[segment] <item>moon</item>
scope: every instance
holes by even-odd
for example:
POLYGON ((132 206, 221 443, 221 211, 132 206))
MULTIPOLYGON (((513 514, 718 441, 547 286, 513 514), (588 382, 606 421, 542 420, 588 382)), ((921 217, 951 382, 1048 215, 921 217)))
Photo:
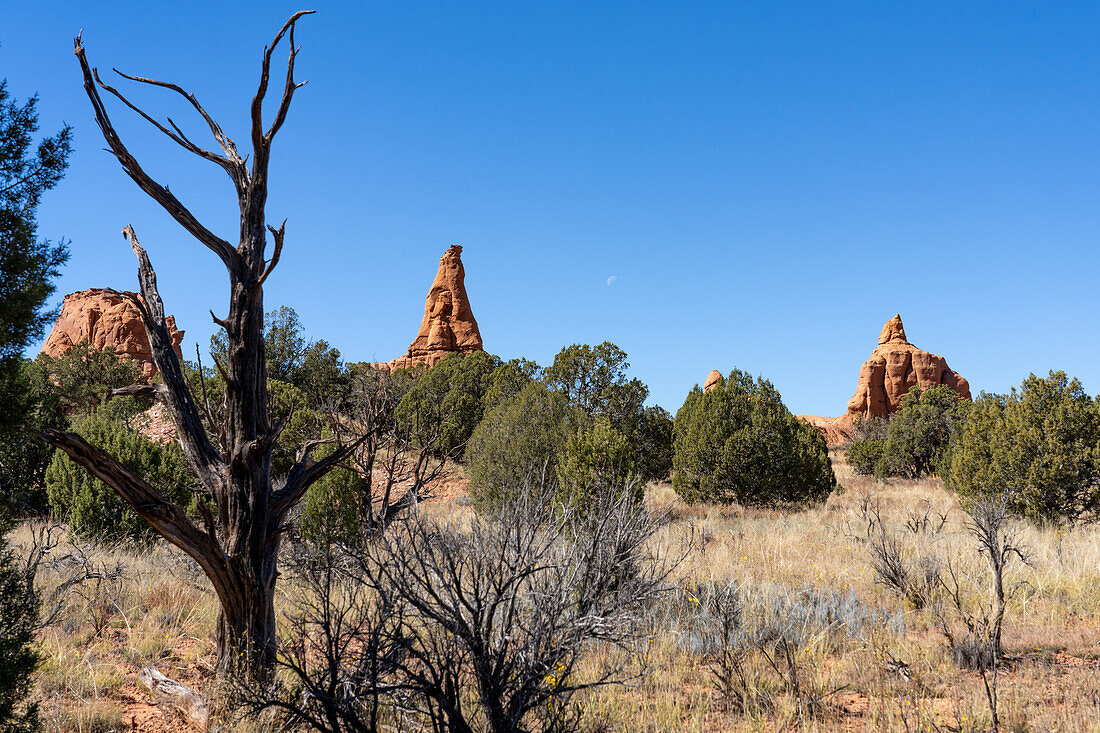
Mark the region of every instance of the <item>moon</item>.
POLYGON ((612 275, 607 279, 606 283, 609 288, 618 278, 618 275, 612 275))

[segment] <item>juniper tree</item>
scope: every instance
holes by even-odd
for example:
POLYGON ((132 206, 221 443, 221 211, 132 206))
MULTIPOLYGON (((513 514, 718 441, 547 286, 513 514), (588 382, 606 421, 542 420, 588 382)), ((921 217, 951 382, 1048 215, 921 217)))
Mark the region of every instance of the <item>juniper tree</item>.
MULTIPOLYGON (((43 194, 57 184, 66 169, 71 149, 71 130, 68 126, 31 148, 38 125, 37 96, 20 105, 11 99, 5 80, 0 80, 0 405, 0 503, 8 502, 34 471, 33 464, 41 464, 43 457, 30 455, 20 428, 37 409, 37 399, 22 358, 23 349, 39 337, 52 315, 43 307, 54 290, 53 281, 68 256, 66 245, 38 239, 36 211, 43 194)), ((17 732, 37 729, 36 705, 26 703, 31 691, 31 677, 39 658, 33 647, 38 604, 30 584, 9 549, 4 535, 10 526, 0 505, 0 730, 17 732)))

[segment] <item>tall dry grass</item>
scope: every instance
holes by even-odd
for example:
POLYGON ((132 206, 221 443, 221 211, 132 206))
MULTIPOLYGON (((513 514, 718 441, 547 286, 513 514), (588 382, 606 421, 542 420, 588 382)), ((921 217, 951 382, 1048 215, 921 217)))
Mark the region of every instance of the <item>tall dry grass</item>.
MULTIPOLYGON (((667 483, 649 487, 648 506, 668 509, 670 518, 654 541, 687 554, 675 573, 681 591, 652 611, 652 635, 633 661, 638 675, 631 684, 586 695, 586 721, 596 729, 631 731, 903 731, 988 729, 989 716, 979 675, 956 668, 931 611, 908 607, 889 588, 877 583, 865 542, 864 503, 877 500, 883 519, 897 528, 927 512, 948 514, 942 531, 929 540, 940 555, 953 558, 976 583, 968 590, 974 603, 983 600, 982 561, 966 531, 962 511, 937 480, 894 480, 882 485, 852 474, 840 460, 836 466, 841 489, 824 504, 796 512, 682 504, 667 483), (869 626, 853 635, 811 629, 797 659, 800 684, 824 695, 822 705, 809 709, 784 687, 763 658, 751 657, 746 668, 757 698, 769 704, 736 710, 717 691, 708 659, 690 644, 691 589, 734 583, 765 605, 771 597, 795 597, 805 589, 853 596, 860 609, 899 615, 900 624, 869 626)), ((178 552, 160 543, 151 548, 101 544, 84 548, 92 565, 122 567, 121 582, 90 584, 71 594, 62 615, 39 635, 45 661, 37 682, 49 731, 126 730, 133 715, 153 703, 137 682, 137 672, 147 664, 202 691, 210 688, 217 603, 200 571, 178 552)), ((1017 589, 1009 602, 1004 642, 1010 660, 999 676, 1003 729, 1022 731, 1098 731, 1100 721, 1100 526, 1056 527, 1020 525, 1020 539, 1030 552, 1030 564, 1015 566, 1008 579, 1017 589)), ((460 519, 472 510, 461 499, 423 508, 460 519)), ((13 531, 13 544, 27 543, 31 531, 24 525, 13 531)), ((594 653, 588 663, 594 671, 614 649, 594 653)), ((40 583, 56 582, 56 572, 43 569, 40 583)), ((293 599, 280 598, 280 606, 290 609, 293 599)))

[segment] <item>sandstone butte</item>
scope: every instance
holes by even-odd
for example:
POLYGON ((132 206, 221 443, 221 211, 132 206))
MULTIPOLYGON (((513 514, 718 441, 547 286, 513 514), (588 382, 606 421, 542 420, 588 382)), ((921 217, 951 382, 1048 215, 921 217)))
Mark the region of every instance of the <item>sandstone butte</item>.
MULTIPOLYGON (((130 359, 138 364, 146 381, 151 379, 157 372, 140 312, 134 304, 119 291, 97 288, 75 292, 65 296, 59 316, 41 351, 51 356, 61 356, 83 341, 88 341, 91 347, 97 350, 113 347, 120 357, 130 359)), ((176 329, 174 317, 169 316, 166 320, 174 348, 182 360, 181 348, 184 332, 176 329)))
POLYGON ((467 354, 483 350, 483 344, 476 320, 472 312, 464 284, 465 273, 461 259, 462 246, 453 244, 440 259, 439 267, 426 299, 424 313, 418 334, 410 345, 406 354, 389 362, 378 363, 373 366, 392 370, 422 365, 431 367, 452 353, 467 354))
POLYGON ((857 419, 885 418, 896 411, 902 398, 915 384, 923 389, 940 384, 946 385, 965 399, 972 399, 968 381, 949 368, 944 358, 918 348, 908 342, 900 314, 886 322, 880 334, 878 345, 861 368, 855 393, 849 401, 846 414, 834 418, 806 415, 798 416, 819 428, 829 444, 848 442, 852 439, 857 419))

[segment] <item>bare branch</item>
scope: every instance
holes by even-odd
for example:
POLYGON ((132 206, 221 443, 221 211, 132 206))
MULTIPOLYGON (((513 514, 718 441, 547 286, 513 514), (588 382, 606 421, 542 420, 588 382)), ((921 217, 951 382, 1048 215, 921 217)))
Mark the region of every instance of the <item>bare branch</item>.
POLYGON ((229 327, 228 322, 224 320, 219 318, 214 314, 213 310, 209 310, 210 314, 214 323, 222 328, 227 331, 229 327))
POLYGON ((90 444, 78 434, 47 428, 40 432, 41 438, 50 445, 63 451, 77 464, 112 488, 164 538, 192 556, 211 577, 223 574, 223 570, 212 565, 210 558, 221 554, 216 547, 212 547, 213 539, 194 525, 188 518, 185 511, 175 504, 166 500, 150 485, 100 448, 90 444))
POLYGON ((188 139, 169 118, 169 123, 174 131, 168 129, 141 109, 132 103, 119 91, 101 80, 97 70, 93 70, 93 75, 99 86, 112 94, 117 98, 164 134, 182 147, 194 154, 217 164, 224 169, 236 183, 236 172, 233 165, 228 159, 198 146, 188 139))
POLYGON ((125 396, 142 397, 157 399, 165 399, 166 386, 162 383, 156 383, 152 384, 136 384, 123 387, 110 389, 108 393, 108 398, 125 396))
POLYGON ((217 438, 222 448, 225 449, 225 425, 215 418, 210 403, 206 383, 206 378, 201 359, 201 354, 197 342, 195 345, 196 360, 202 393, 202 404, 205 418, 212 429, 217 432, 217 438))
POLYGON ((187 99, 207 124, 212 134, 219 144, 228 160, 241 165, 243 162, 238 152, 234 141, 225 134, 220 127, 199 103, 193 93, 187 92, 175 84, 146 78, 128 75, 114 68, 115 72, 124 78, 138 82, 166 88, 176 92, 187 99))
POLYGON ((78 59, 83 75, 85 91, 92 104, 97 123, 111 152, 138 186, 179 222, 191 234, 219 257, 231 273, 239 268, 239 256, 229 243, 214 234, 197 220, 185 206, 165 187, 156 182, 143 170, 138 162, 130 153, 114 129, 98 91, 94 74, 87 61, 81 37, 74 39, 74 52, 78 59))
MULTIPOLYGON (((333 453, 319 461, 313 461, 309 453, 315 445, 306 444, 309 450, 302 449, 302 456, 289 472, 285 486, 272 494, 272 515, 281 523, 281 518, 303 495, 310 486, 346 459, 369 437, 364 435, 352 442, 336 448, 333 453)), ((319 445, 315 440, 310 442, 319 445)))
POLYGON ((262 175, 266 170, 267 157, 266 153, 275 134, 285 119, 294 91, 299 87, 293 81, 293 68, 297 51, 293 42, 293 30, 297 21, 302 17, 317 11, 298 11, 283 25, 269 46, 265 47, 259 86, 251 105, 252 135, 254 153, 253 174, 255 179, 257 173, 262 175), (270 76, 270 62, 272 53, 283 37, 289 30, 291 34, 291 51, 288 61, 287 82, 275 121, 267 132, 263 131, 262 110, 263 102, 266 95, 270 76))
POLYGON ((268 225, 268 229, 274 237, 275 244, 272 257, 259 280, 259 284, 263 285, 267 278, 278 263, 280 258, 284 242, 286 219, 284 219, 278 230, 268 225))
POLYGON ((127 237, 139 263, 138 276, 142 294, 141 300, 131 295, 131 301, 136 303, 142 314, 154 361, 162 375, 165 387, 162 393, 176 424, 179 441, 199 479, 207 490, 212 491, 219 485, 223 467, 220 457, 210 441, 187 385, 167 327, 163 304, 157 288, 156 275, 145 251, 141 246, 132 227, 128 224, 122 233, 127 237))

